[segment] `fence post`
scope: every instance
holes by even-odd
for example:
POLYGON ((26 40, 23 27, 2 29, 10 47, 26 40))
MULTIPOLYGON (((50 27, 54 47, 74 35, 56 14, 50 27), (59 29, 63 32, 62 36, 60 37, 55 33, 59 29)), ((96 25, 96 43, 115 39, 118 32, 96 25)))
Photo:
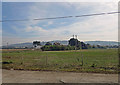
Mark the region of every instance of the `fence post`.
POLYGON ((21 64, 23 64, 23 56, 21 56, 21 64))
POLYGON ((47 66, 47 54, 46 56, 46 62, 45 60, 47 66))
POLYGON ((83 54, 82 56, 82 67, 83 65, 83 54))

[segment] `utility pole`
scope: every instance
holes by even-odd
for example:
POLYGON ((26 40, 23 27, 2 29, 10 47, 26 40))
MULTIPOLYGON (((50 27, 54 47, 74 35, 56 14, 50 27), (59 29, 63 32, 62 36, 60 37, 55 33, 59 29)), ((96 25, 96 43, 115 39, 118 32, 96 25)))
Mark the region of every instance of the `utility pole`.
POLYGON ((75 35, 75 36, 77 40, 77 35, 75 35))
POLYGON ((83 55, 81 53, 82 59, 82 67, 83 65, 83 55))
POLYGON ((7 50, 8 48, 8 41, 7 43, 7 50))
POLYGON ((46 67, 47 65, 47 60, 48 62, 47 58, 47 54, 46 57, 46 67))
POLYGON ((74 39, 74 34, 73 37, 74 39))
POLYGON ((74 36, 76 37, 75 44, 75 50, 77 50, 77 35, 74 36))

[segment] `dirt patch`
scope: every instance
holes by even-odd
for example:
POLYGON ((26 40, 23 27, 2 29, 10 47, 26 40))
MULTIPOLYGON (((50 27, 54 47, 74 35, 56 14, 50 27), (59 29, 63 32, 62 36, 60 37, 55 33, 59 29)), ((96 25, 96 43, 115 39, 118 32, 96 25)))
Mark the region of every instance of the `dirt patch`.
POLYGON ((118 74, 105 74, 89 73, 82 73, 66 72, 56 72, 48 71, 50 72, 42 71, 27 71, 11 70, 5 70, 5 69, 1 72, 3 72, 3 81, 1 82, 6 83, 61 83, 61 81, 65 83, 117 83, 118 81, 118 74))

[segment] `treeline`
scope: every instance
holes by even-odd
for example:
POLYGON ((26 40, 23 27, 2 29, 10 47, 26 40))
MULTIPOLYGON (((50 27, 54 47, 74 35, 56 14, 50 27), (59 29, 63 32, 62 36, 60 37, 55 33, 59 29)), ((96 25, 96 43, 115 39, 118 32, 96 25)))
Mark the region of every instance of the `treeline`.
POLYGON ((75 50, 75 46, 65 45, 61 45, 60 43, 56 42, 52 44, 53 43, 48 42, 43 46, 41 47, 42 51, 54 51, 67 50, 75 50))
POLYGON ((84 49, 88 49, 97 48, 95 49, 99 48, 104 49, 105 47, 97 45, 97 46, 92 45, 94 46, 92 46, 88 44, 83 44, 82 47, 78 46, 74 46, 66 45, 58 45, 52 44, 54 45, 45 45, 41 47, 41 50, 44 51, 58 51, 62 50, 60 51, 67 50, 77 50, 84 49))
POLYGON ((46 45, 42 47, 41 46, 42 51, 59 51, 62 50, 60 51, 67 50, 75 50, 75 46, 63 45, 46 45))
MULTIPOLYGON (((84 49, 97 48, 96 46, 91 46, 90 44, 86 44, 82 42, 80 42, 80 43, 76 45, 77 44, 71 45, 69 42, 69 45, 61 45, 61 44, 57 42, 52 44, 53 43, 48 42, 43 46, 42 45, 41 50, 44 51, 57 51, 70 50, 77 50, 84 49)), ((100 46, 99 47, 100 49, 100 46)), ((101 48, 102 48, 102 47, 101 46, 101 48)))
POLYGON ((35 48, 36 48, 40 47, 42 51, 57 51, 70 50, 74 50, 87 49, 96 49, 94 48, 99 49, 97 48, 101 49, 112 48, 118 48, 118 46, 108 46, 94 45, 87 44, 83 42, 80 42, 78 39, 72 38, 69 40, 69 44, 67 45, 62 45, 58 42, 53 43, 53 44, 49 42, 48 42, 43 46, 41 46, 40 42, 34 41, 33 44, 35 48))

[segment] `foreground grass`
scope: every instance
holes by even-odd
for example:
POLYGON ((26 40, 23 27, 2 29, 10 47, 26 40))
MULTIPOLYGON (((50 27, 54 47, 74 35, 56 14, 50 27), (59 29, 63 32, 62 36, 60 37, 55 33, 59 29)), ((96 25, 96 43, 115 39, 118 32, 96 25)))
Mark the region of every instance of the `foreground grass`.
POLYGON ((118 71, 118 50, 116 49, 86 49, 88 50, 70 51, 42 51, 44 52, 37 50, 35 51, 31 50, 11 50, 3 50, 2 54, 3 64, 3 68, 7 69, 11 69, 26 70, 41 70, 62 71, 66 71, 83 72, 92 72, 109 73, 117 73, 118 71))

